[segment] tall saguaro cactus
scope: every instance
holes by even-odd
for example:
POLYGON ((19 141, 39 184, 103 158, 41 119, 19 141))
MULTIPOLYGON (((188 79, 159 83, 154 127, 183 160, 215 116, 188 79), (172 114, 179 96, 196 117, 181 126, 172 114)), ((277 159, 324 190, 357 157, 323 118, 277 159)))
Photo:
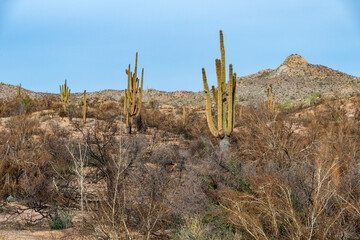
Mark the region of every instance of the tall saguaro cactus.
POLYGON ((128 87, 125 91, 124 100, 124 114, 126 117, 126 124, 128 128, 129 133, 131 133, 131 119, 134 117, 139 118, 140 114, 142 99, 143 86, 144 68, 142 68, 141 83, 139 82, 141 81, 137 77, 137 67, 138 53, 136 53, 135 66, 134 72, 133 74, 130 70, 130 63, 129 65, 127 71, 126 69, 126 73, 128 76, 128 87), (137 98, 137 94, 138 96, 139 94, 138 99, 137 98), (140 87, 139 88, 139 83, 140 83, 140 87))
POLYGON ((61 85, 60 86, 60 93, 61 99, 63 102, 64 111, 66 112, 66 108, 68 101, 68 100, 70 96, 70 90, 67 85, 67 81, 65 78, 65 84, 61 85))
POLYGON ((83 99, 83 123, 86 123, 86 90, 84 90, 83 99))
POLYGON ((275 109, 275 93, 273 93, 273 90, 272 85, 271 83, 269 88, 268 86, 267 93, 267 107, 268 111, 274 111, 275 109))
POLYGON ((224 47, 223 34, 220 29, 220 45, 221 59, 215 59, 218 86, 217 91, 213 85, 212 88, 212 92, 214 100, 217 105, 217 129, 214 123, 212 115, 212 110, 210 96, 210 92, 207 81, 205 69, 202 67, 202 72, 205 96, 206 98, 206 112, 208 125, 211 132, 215 137, 219 137, 221 139, 220 144, 220 148, 224 150, 228 149, 229 145, 229 137, 232 132, 234 127, 235 117, 235 100, 236 78, 236 73, 233 73, 233 67, 231 63, 229 66, 229 75, 228 88, 226 83, 225 60, 225 51, 224 47))
POLYGON ((17 97, 20 98, 21 98, 22 93, 22 89, 21 82, 17 87, 17 97))

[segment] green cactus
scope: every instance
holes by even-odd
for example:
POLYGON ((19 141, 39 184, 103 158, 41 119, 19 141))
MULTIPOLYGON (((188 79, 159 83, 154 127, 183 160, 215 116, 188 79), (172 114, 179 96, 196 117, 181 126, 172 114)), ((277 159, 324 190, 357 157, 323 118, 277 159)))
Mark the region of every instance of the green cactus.
POLYGON ((17 86, 17 97, 20 98, 21 98, 21 96, 22 92, 21 94, 22 89, 21 82, 19 86, 17 86))
POLYGON ((60 93, 61 99, 63 102, 64 111, 66 112, 66 108, 68 101, 68 100, 70 96, 70 90, 67 85, 67 81, 65 78, 65 84, 61 85, 60 86, 60 93))
POLYGON ((139 88, 139 84, 140 82, 137 76, 137 67, 138 53, 136 53, 135 65, 135 69, 133 74, 130 70, 130 63, 127 70, 125 70, 125 71, 128 76, 128 86, 126 90, 125 88, 124 101, 124 114, 126 117, 126 125, 128 128, 130 134, 131 132, 131 125, 130 118, 136 117, 137 119, 140 115, 140 114, 142 99, 143 85, 144 67, 142 70, 141 83, 139 88), (139 93, 139 96, 137 100, 137 97, 137 93, 139 93))
POLYGON ((187 125, 186 124, 186 107, 187 106, 183 105, 182 114, 182 118, 183 126, 187 125))
POLYGON ((84 90, 83 101, 83 123, 86 123, 86 90, 84 90))
POLYGON ((274 111, 275 109, 275 93, 274 95, 272 85, 271 83, 269 88, 268 86, 267 93, 267 107, 268 111, 274 111))
POLYGON ((226 145, 228 145, 229 137, 232 132, 234 127, 235 117, 235 100, 236 78, 236 73, 233 73, 233 67, 231 63, 229 66, 229 74, 228 91, 227 89, 225 67, 225 53, 223 37, 222 31, 220 29, 220 42, 221 60, 216 58, 216 69, 218 85, 217 92, 214 86, 212 86, 212 93, 214 97, 214 100, 217 105, 218 112, 217 115, 217 129, 214 123, 211 111, 210 93, 204 67, 202 70, 204 89, 206 100, 206 112, 208 125, 211 132, 215 137, 218 137, 223 140, 227 141, 226 145))

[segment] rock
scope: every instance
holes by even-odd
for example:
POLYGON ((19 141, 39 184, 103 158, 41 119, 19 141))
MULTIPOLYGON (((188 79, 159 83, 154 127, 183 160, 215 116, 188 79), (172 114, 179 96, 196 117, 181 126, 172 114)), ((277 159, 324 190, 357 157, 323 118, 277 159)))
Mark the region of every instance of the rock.
POLYGON ((15 200, 15 198, 14 197, 10 195, 10 197, 9 195, 6 199, 7 202, 14 202, 15 200))

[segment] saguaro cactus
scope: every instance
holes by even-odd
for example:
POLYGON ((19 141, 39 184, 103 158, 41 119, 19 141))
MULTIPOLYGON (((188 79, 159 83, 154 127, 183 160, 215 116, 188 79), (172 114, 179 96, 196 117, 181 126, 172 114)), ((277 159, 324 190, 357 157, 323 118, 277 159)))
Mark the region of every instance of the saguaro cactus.
POLYGON ((186 124, 186 107, 187 106, 183 105, 182 114, 182 118, 183 126, 187 125, 186 124))
POLYGON ((140 82, 137 76, 137 67, 138 53, 136 53, 135 65, 135 69, 133 74, 130 70, 130 63, 127 70, 125 71, 128 76, 128 87, 125 91, 124 100, 124 114, 126 117, 126 125, 128 128, 129 133, 131 133, 131 119, 134 117, 138 118, 140 117, 140 113, 142 100, 143 84, 144 68, 142 68, 141 83, 139 88, 139 84, 140 82), (139 96, 137 100, 137 95, 139 92, 139 96))
POLYGON ((86 90, 84 90, 83 101, 83 123, 86 123, 86 90))
POLYGON ((67 85, 67 81, 65 78, 65 84, 61 85, 60 86, 60 93, 61 99, 63 102, 64 111, 66 112, 66 108, 68 101, 68 100, 70 96, 70 90, 67 85))
POLYGON ((270 86, 267 90, 267 107, 268 111, 274 111, 275 109, 275 94, 273 92, 272 84, 270 84, 270 86))
POLYGON ((220 29, 220 45, 221 59, 215 59, 218 85, 217 91, 213 85, 212 87, 212 91, 215 103, 217 104, 218 113, 217 114, 217 129, 214 123, 211 111, 212 111, 210 97, 210 93, 204 67, 202 70, 204 89, 206 100, 206 112, 208 125, 211 132, 215 137, 219 137, 221 139, 220 144, 221 149, 228 149, 229 145, 229 137, 232 132, 234 127, 235 117, 235 100, 236 78, 236 73, 233 73, 233 67, 231 63, 229 66, 229 73, 228 90, 226 82, 225 61, 225 51, 224 47, 223 34, 220 29))
POLYGON ((17 85, 17 97, 20 98, 21 98, 22 93, 22 89, 21 82, 18 87, 17 85))

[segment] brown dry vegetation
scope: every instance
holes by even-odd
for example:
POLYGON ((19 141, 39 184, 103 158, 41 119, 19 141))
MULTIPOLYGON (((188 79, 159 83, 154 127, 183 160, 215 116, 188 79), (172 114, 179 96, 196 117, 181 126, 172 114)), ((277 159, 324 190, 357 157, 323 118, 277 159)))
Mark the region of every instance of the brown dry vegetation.
POLYGON ((61 103, 55 98, 36 99, 24 106, 16 99, 1 101, 0 148, 0 214, 11 218, 5 219, 0 217, 2 229, 22 229, 30 227, 50 230, 49 225, 62 214, 76 214, 73 223, 66 226, 73 230, 73 238, 122 239, 357 239, 360 234, 360 96, 347 99, 328 99, 312 107, 270 112, 261 103, 253 107, 238 106, 235 128, 231 138, 231 153, 219 152, 218 141, 212 137, 201 109, 188 110, 184 125, 181 108, 163 112, 154 106, 143 106, 141 128, 132 135, 126 134, 121 105, 116 102, 104 102, 91 98, 88 103, 88 121, 84 126, 81 122, 81 106, 73 102, 72 112, 64 112, 61 103), (5 201, 8 196, 15 196, 15 203, 5 201), (31 210, 33 215, 23 215, 31 210))

